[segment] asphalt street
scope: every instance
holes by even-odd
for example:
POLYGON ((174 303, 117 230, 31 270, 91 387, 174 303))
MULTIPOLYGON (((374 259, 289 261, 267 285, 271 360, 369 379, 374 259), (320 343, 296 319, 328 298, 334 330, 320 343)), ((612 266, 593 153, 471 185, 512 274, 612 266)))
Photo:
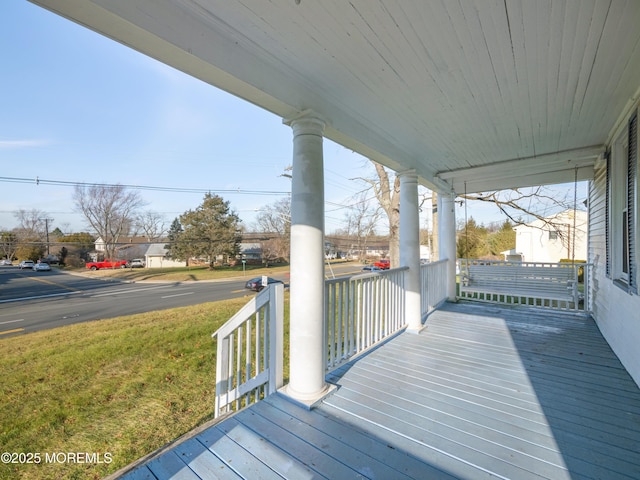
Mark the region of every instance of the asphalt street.
POLYGON ((21 271, 15 267, 1 267, 0 272, 0 338, 7 336, 66 325, 74 323, 197 304, 253 294, 244 288, 245 279, 175 283, 128 283, 110 280, 95 279, 65 273, 55 269, 50 272, 21 271))
MULTIPOLYGON (((223 281, 171 282, 147 282, 129 283, 111 279, 93 278, 89 275, 78 275, 54 269, 50 272, 35 272, 31 270, 20 270, 14 266, 2 266, 0 270, 0 338, 87 321, 111 318, 118 316, 166 309, 245 296, 249 297, 255 294, 243 288, 250 276, 223 281)), ((326 269, 329 276, 358 272, 360 267, 353 264, 348 264, 326 269)), ((274 278, 286 281, 286 276, 273 275, 274 278)))

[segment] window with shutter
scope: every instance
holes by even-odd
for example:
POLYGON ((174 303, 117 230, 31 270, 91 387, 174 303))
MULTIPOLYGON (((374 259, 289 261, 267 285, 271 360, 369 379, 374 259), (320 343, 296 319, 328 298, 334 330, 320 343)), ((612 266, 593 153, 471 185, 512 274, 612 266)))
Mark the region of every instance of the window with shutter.
POLYGON ((623 228, 624 240, 625 244, 623 248, 623 267, 626 267, 629 288, 632 293, 637 293, 636 250, 635 226, 636 194, 637 142, 637 113, 634 114, 629 123, 628 144, 628 153, 626 179, 626 217, 623 228))
POLYGON ((605 272, 607 278, 611 278, 611 227, 610 223, 611 189, 611 149, 608 149, 605 154, 606 166, 605 204, 605 272))
POLYGON ((637 143, 638 131, 637 113, 633 113, 627 126, 620 134, 612 146, 612 150, 607 157, 607 177, 605 207, 606 224, 605 229, 607 255, 606 260, 606 273, 617 285, 631 293, 637 294, 638 268, 637 235, 636 229, 638 205, 637 181, 638 147, 637 143))

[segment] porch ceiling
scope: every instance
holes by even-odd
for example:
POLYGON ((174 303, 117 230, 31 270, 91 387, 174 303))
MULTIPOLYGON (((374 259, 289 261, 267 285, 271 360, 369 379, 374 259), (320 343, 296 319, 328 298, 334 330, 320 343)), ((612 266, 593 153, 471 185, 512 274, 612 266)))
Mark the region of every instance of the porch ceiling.
POLYGON ((593 164, 624 110, 635 102, 640 81, 640 2, 620 0, 576 0, 554 1, 506 0, 419 1, 395 0, 56 0, 32 1, 287 119, 311 108, 327 120, 326 137, 397 170, 416 168, 422 182, 441 191, 470 192, 573 180, 577 168, 579 179, 591 177, 593 164))

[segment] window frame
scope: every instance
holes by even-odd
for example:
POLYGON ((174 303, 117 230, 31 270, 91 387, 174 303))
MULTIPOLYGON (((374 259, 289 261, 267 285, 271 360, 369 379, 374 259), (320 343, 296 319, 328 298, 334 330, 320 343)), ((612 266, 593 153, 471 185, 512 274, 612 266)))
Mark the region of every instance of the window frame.
POLYGON ((607 219, 606 238, 607 258, 607 276, 611 278, 615 284, 625 289, 630 293, 638 294, 637 281, 637 272, 640 261, 638 257, 637 245, 638 241, 638 224, 637 213, 640 209, 638 201, 638 149, 637 140, 638 134, 637 111, 630 118, 626 128, 618 134, 607 155, 606 215, 607 219))

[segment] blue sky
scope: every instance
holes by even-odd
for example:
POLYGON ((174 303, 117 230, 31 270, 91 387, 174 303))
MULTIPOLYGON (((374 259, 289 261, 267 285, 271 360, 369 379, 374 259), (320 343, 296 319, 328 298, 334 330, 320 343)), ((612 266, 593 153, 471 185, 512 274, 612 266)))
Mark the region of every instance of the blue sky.
MULTIPOLYGON (((69 182, 92 182, 212 190, 242 190, 286 192, 290 190, 290 179, 280 176, 291 162, 292 131, 278 117, 25 1, 5 0, 0 5, 0 90, 2 94, 0 115, 0 177, 34 179, 29 183, 13 183, 0 179, 0 228, 13 228, 16 224, 13 211, 37 209, 48 213, 55 226, 72 231, 86 230, 82 217, 73 211, 72 186, 36 185, 35 178, 69 182)), ((348 205, 353 195, 364 188, 364 183, 349 179, 371 175, 373 171, 366 159, 326 139, 324 146, 325 171, 326 228, 329 233, 340 226, 346 210, 336 205, 348 205)), ((141 196, 147 203, 145 209, 163 214, 168 223, 186 210, 198 207, 204 193, 143 192, 141 196)), ((249 227, 261 205, 275 202, 284 195, 251 195, 220 192, 249 227)), ((500 219, 493 208, 482 205, 469 205, 469 214, 484 223, 500 219)))
MULTIPOLYGON (((280 118, 27 2, 11 0, 0 5, 0 41, 2 106, 0 118, 0 177, 39 178, 77 182, 96 182, 209 189, 214 193, 220 190, 251 190, 285 192, 290 191, 290 180, 280 176, 291 162, 291 129, 283 125, 280 118)), ((1 181, 0 227, 15 227, 14 210, 33 208, 50 212, 56 225, 67 224, 75 231, 83 228, 81 217, 73 213, 72 187, 9 183, 1 181)), ((325 141, 326 200, 342 204, 364 186, 348 179, 364 174, 359 170, 366 160, 331 142, 325 141)), ((144 208, 163 213, 169 221, 201 202, 203 193, 176 193, 140 191, 148 205, 144 208)), ((220 193, 248 224, 253 221, 254 211, 266 203, 271 203, 285 195, 249 195, 220 193)), ((343 218, 344 212, 340 210, 328 213, 327 227, 343 218)))

